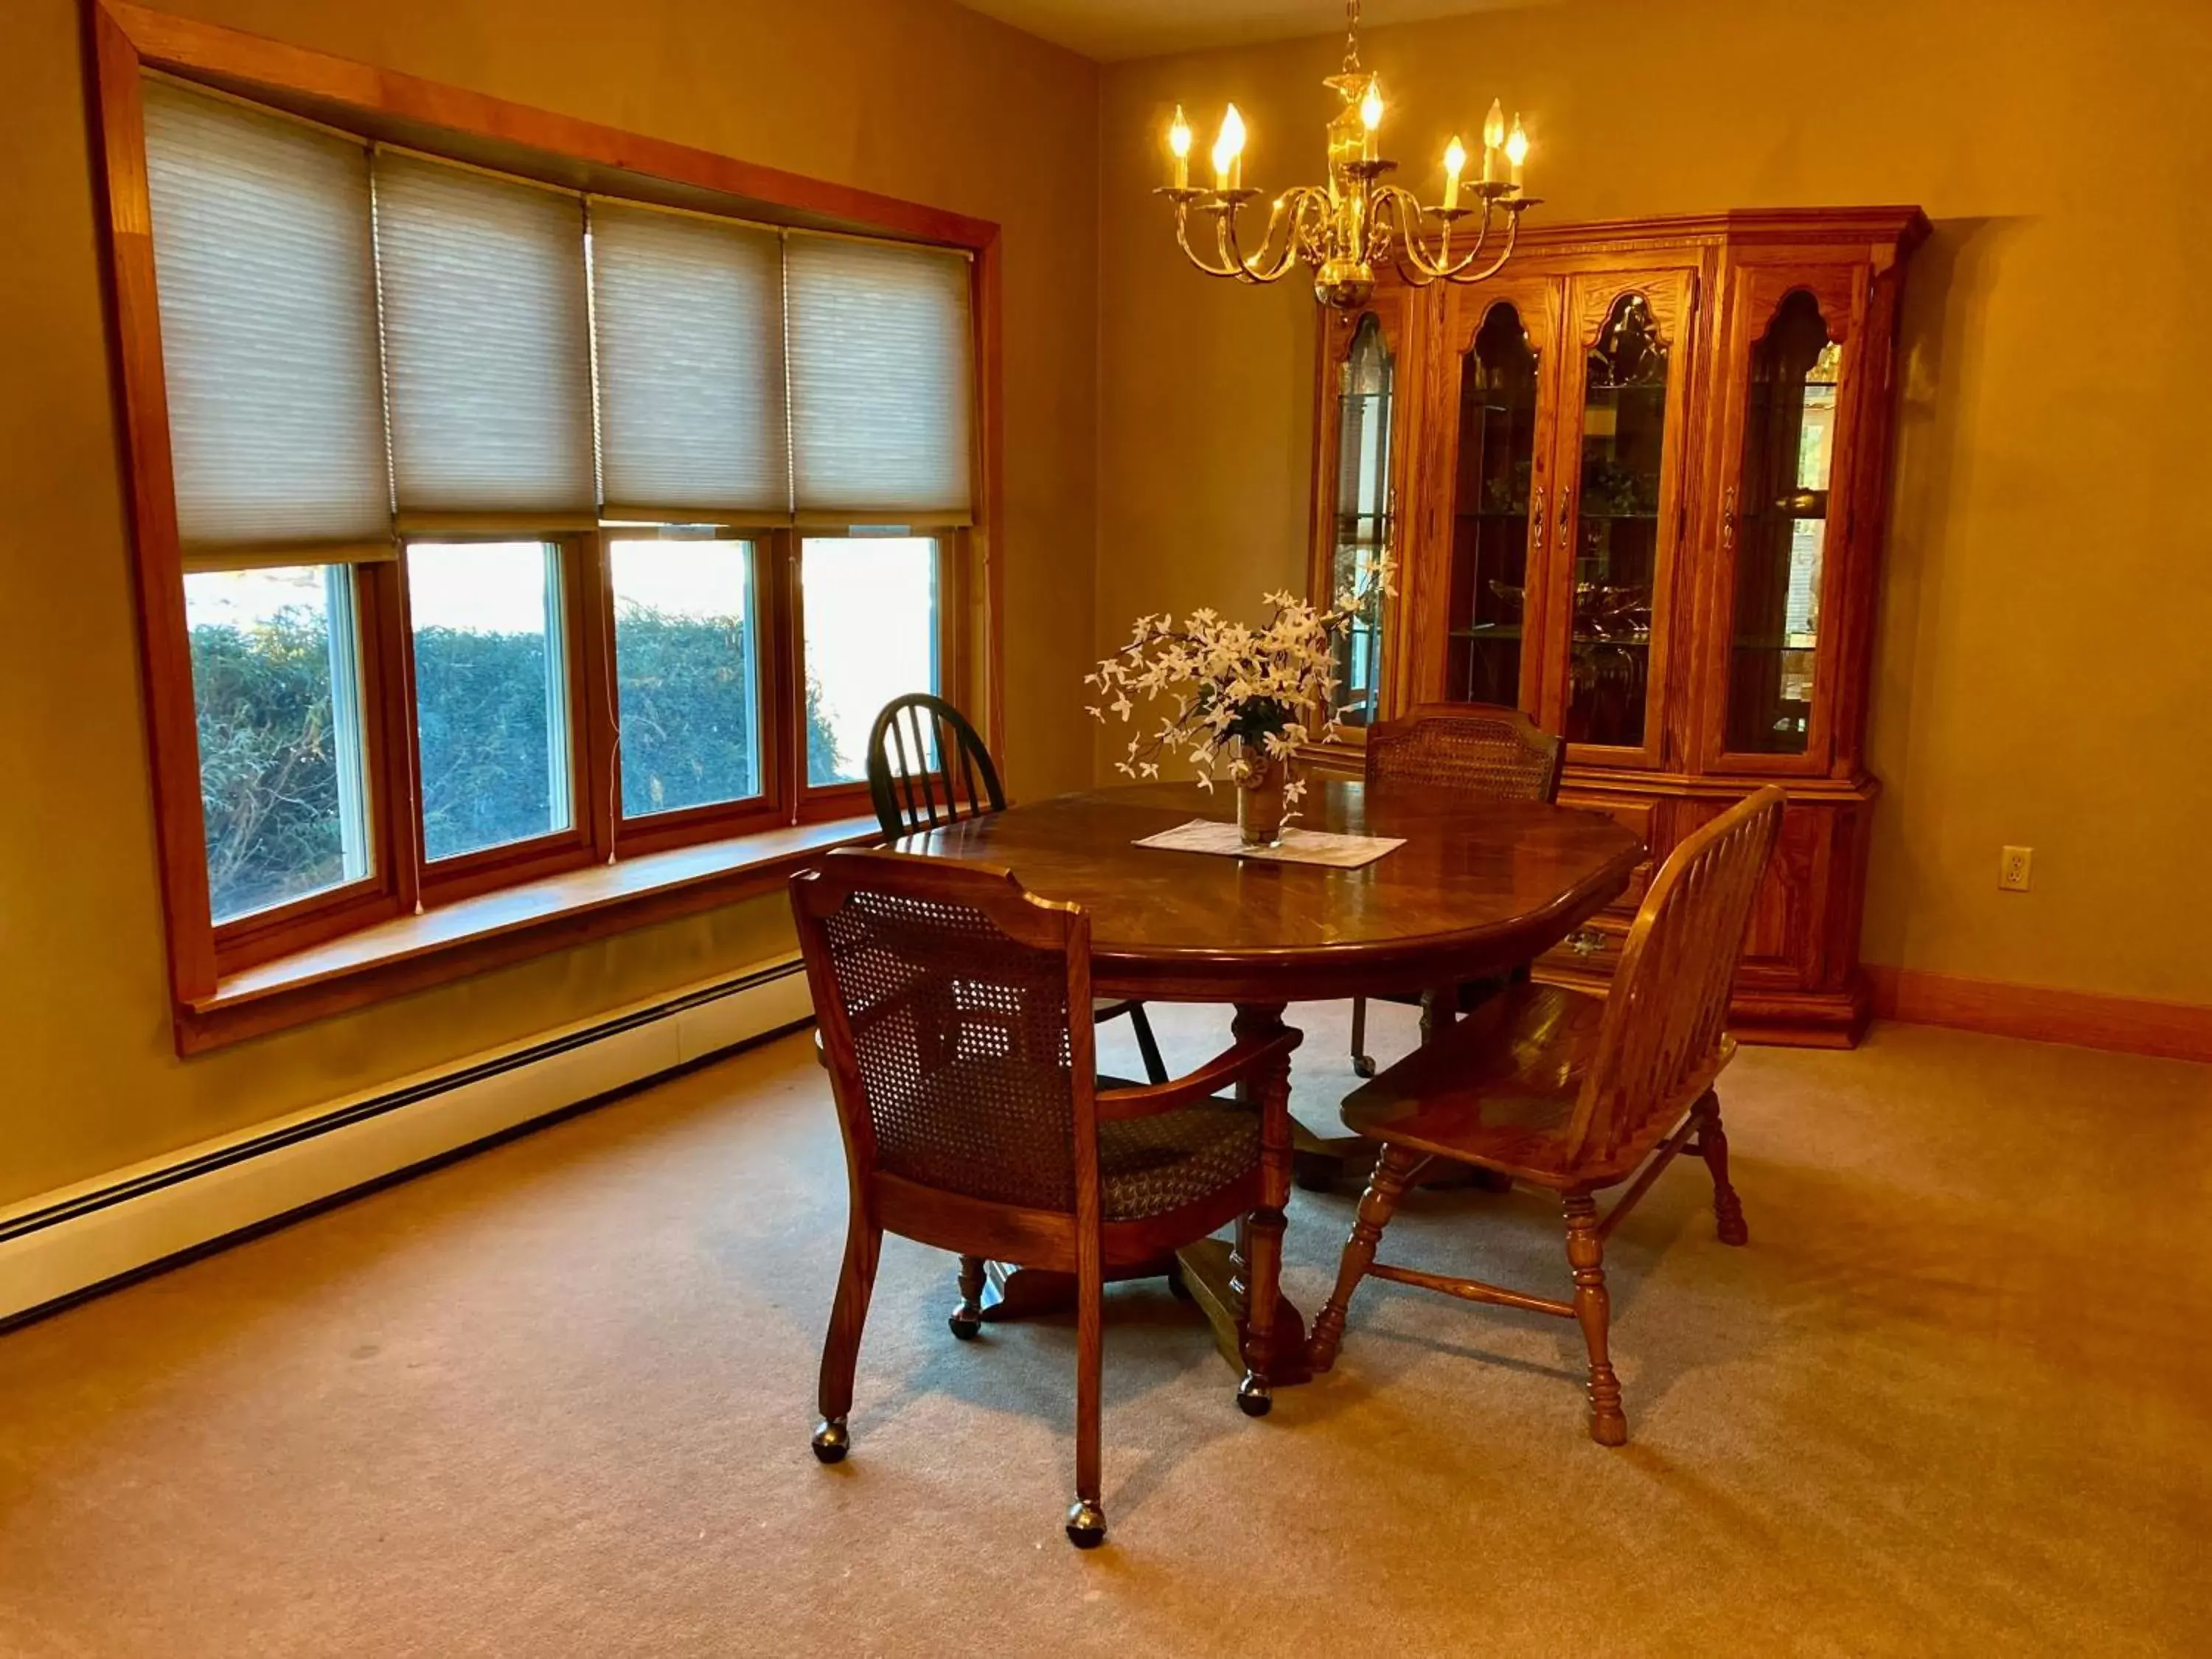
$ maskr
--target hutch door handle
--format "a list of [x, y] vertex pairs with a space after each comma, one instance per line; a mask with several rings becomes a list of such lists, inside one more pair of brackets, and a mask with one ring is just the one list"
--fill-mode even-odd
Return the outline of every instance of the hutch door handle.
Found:
[[1563, 547], [1566, 544], [1571, 509], [1571, 487], [1563, 487], [1559, 495], [1557, 537], [1559, 544]]
[[1546, 526], [1545, 518], [1544, 488], [1540, 484], [1534, 491], [1530, 519], [1533, 528], [1533, 550], [1540, 553], [1544, 546]]
[[1722, 530], [1722, 547], [1724, 551], [1733, 551], [1735, 543], [1737, 520], [1737, 492], [1735, 485], [1729, 485], [1725, 492]]

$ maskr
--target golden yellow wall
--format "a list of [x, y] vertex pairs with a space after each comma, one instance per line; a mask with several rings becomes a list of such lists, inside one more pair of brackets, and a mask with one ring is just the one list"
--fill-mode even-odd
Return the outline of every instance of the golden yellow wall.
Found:
[[[757, 960], [789, 945], [780, 898], [579, 949], [365, 1012], [182, 1063], [172, 1054], [164, 965], [81, 53], [82, 21], [76, 0], [6, 0], [0, 24], [9, 92], [0, 108], [0, 1204]], [[177, 0], [173, 10], [513, 100], [989, 219], [1005, 226], [1009, 773], [1014, 789], [1037, 795], [1083, 781], [1089, 764], [1072, 683], [1093, 633], [1097, 70], [1094, 66], [940, 0], [845, 0], [824, 8], [712, 0]]]
[[[1528, 112], [1539, 145], [1530, 174], [1546, 222], [1741, 207], [1919, 202], [1936, 225], [1908, 281], [1905, 386], [1878, 662], [1871, 765], [1888, 787], [1878, 817], [1864, 946], [1869, 961], [1975, 977], [2212, 1004], [2212, 884], [2200, 853], [2212, 824], [2212, 532], [2203, 375], [2212, 222], [2202, 199], [2212, 171], [2212, 6], [2197, 0], [2086, 6], [2042, 0], [1869, 0], [1844, 8], [1721, 0], [1576, 0], [1371, 33], [1365, 54], [1392, 99], [1386, 152], [1433, 198], [1444, 138], [1474, 134], [1493, 93]], [[1099, 640], [1112, 644], [1139, 610], [1247, 603], [1262, 586], [1302, 580], [1311, 428], [1313, 302], [1291, 281], [1265, 293], [1207, 282], [1181, 264], [1158, 199], [1168, 111], [1184, 101], [1206, 146], [1227, 98], [1251, 121], [1246, 182], [1273, 188], [1315, 178], [1341, 37], [1111, 67], [1102, 95]], [[1996, 891], [1999, 847], [2036, 848], [2034, 892]]]

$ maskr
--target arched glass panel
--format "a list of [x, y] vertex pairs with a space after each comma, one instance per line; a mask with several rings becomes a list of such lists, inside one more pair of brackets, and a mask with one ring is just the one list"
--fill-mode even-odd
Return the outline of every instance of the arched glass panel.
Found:
[[1786, 296], [1751, 356], [1741, 474], [1732, 500], [1724, 503], [1726, 532], [1735, 544], [1735, 584], [1727, 719], [1727, 749], [1735, 753], [1799, 754], [1807, 750], [1820, 625], [1820, 605], [1840, 357], [1813, 295], [1801, 289]]
[[1375, 568], [1393, 542], [1392, 448], [1395, 362], [1376, 315], [1363, 316], [1340, 371], [1332, 598], [1349, 593], [1358, 595], [1359, 609], [1354, 623], [1338, 647], [1336, 717], [1343, 725], [1364, 728], [1376, 720], [1382, 684], [1383, 629], [1382, 599]]
[[1583, 439], [1566, 735], [1571, 741], [1632, 747], [1644, 743], [1660, 531], [1659, 515], [1670, 357], [1644, 295], [1631, 292], [1617, 300], [1588, 358], [1582, 427]]
[[1447, 675], [1448, 694], [1456, 699], [1518, 706], [1533, 468], [1536, 440], [1539, 360], [1517, 309], [1502, 301], [1492, 307], [1462, 359]]

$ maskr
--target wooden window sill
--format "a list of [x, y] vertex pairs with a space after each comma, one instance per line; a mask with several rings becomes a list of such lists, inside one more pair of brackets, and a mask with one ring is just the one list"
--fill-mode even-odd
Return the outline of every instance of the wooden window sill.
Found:
[[198, 1053], [614, 933], [769, 892], [830, 848], [875, 842], [881, 833], [872, 815], [798, 825], [590, 866], [471, 897], [374, 926], [231, 975], [210, 995], [179, 1006], [175, 1012], [179, 1054]]

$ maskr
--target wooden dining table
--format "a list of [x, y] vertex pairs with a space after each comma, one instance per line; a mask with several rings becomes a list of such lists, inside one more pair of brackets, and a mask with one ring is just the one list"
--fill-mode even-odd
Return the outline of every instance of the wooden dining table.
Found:
[[[1305, 796], [1297, 828], [1402, 839], [1402, 846], [1357, 869], [1139, 847], [1137, 842], [1194, 818], [1233, 818], [1234, 789], [1185, 783], [1146, 784], [1063, 795], [916, 833], [890, 843], [902, 852], [1008, 868], [1035, 894], [1080, 905], [1091, 915], [1092, 985], [1102, 998], [1234, 1005], [1233, 1035], [1261, 1041], [1281, 1030], [1289, 1002], [1411, 994], [1516, 970], [1561, 940], [1623, 890], [1646, 850], [1632, 834], [1604, 814], [1534, 803], [1495, 801], [1433, 787], [1403, 788], [1316, 780]], [[1262, 1199], [1230, 1241], [1207, 1240], [1146, 1270], [1167, 1273], [1207, 1312], [1224, 1356], [1266, 1389], [1308, 1380], [1305, 1319], [1279, 1288], [1294, 1139], [1288, 1062], [1250, 1088], [1261, 1127]], [[1073, 1303], [1072, 1279], [993, 1266], [985, 1317], [1002, 1319]]]

